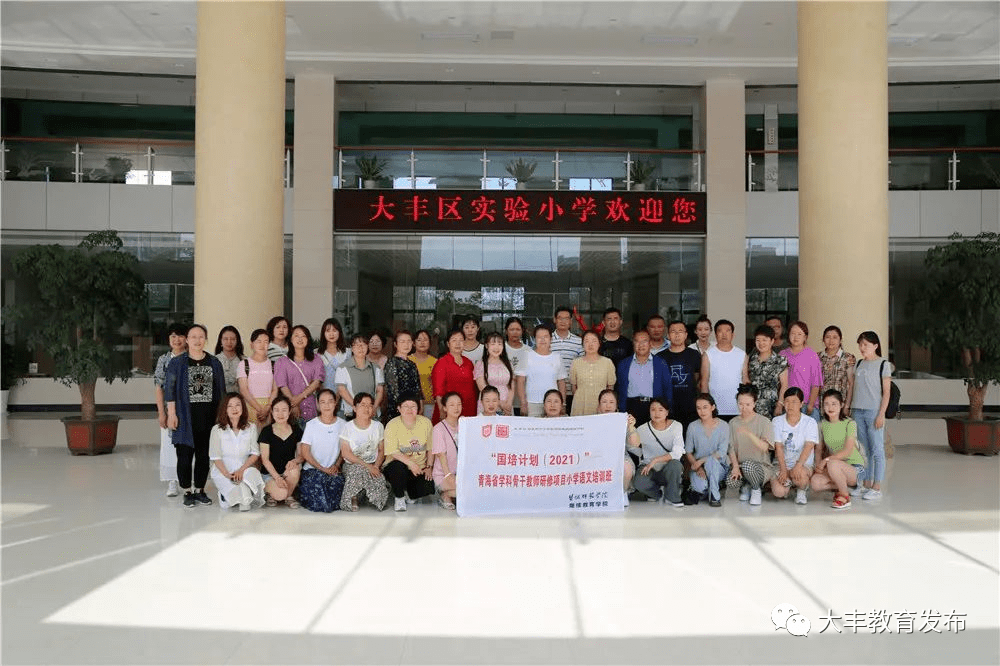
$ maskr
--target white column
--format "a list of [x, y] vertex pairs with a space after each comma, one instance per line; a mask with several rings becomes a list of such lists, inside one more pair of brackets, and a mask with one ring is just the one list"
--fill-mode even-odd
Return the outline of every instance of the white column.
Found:
[[888, 167], [887, 6], [884, 1], [860, 2], [799, 2], [798, 16], [799, 204], [799, 314], [810, 327], [810, 345], [820, 348], [822, 329], [834, 323], [843, 329], [845, 349], [856, 353], [855, 339], [863, 330], [875, 330], [888, 349]]
[[714, 79], [706, 82], [703, 97], [703, 144], [705, 149], [707, 201], [707, 230], [705, 250], [705, 310], [714, 323], [719, 319], [729, 319], [735, 326], [734, 343], [741, 347], [745, 345], [746, 235], [745, 149], [745, 89], [743, 80]]
[[283, 2], [233, 2], [224, 0], [198, 3], [196, 79], [195, 296], [195, 320], [207, 326], [212, 348], [220, 327], [231, 323], [241, 331], [246, 346], [250, 332], [283, 310], [283, 181], [285, 110], [285, 18]]
[[293, 261], [293, 314], [296, 324], [306, 324], [316, 337], [319, 333], [322, 322], [334, 313], [333, 202], [332, 179], [335, 173], [335, 154], [334, 76], [309, 74], [295, 77]]

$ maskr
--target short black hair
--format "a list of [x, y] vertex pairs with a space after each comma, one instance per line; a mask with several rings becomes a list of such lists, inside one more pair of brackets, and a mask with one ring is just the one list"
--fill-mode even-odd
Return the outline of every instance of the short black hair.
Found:
[[762, 324], [756, 328], [754, 334], [754, 338], [761, 336], [765, 337], [769, 339], [774, 340], [775, 334], [773, 328], [765, 324]]
[[177, 322], [170, 325], [168, 329], [168, 335], [178, 335], [186, 338], [189, 328], [189, 324]]
[[602, 316], [602, 319], [605, 318], [610, 314], [617, 314], [621, 317], [623, 317], [621, 310], [615, 307], [610, 307], [605, 309]]
[[725, 319], [720, 319], [715, 323], [714, 330], [716, 334], [721, 326], [726, 325], [730, 327], [731, 331], [735, 332], [735, 327], [733, 323], [729, 320]]

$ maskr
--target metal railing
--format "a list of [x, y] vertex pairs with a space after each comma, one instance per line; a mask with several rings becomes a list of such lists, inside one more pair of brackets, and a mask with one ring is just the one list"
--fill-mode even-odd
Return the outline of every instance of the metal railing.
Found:
[[[114, 183], [152, 185], [193, 185], [195, 181], [195, 146], [193, 141], [89, 138], [70, 139], [54, 138], [5, 138], [0, 143], [0, 179], [7, 180], [87, 183]], [[284, 158], [284, 187], [292, 187], [292, 148], [286, 147]]]
[[[1000, 189], [1000, 147], [950, 147], [938, 148], [890, 149], [888, 159], [888, 189], [893, 190], [974, 190]], [[778, 150], [774, 151], [746, 151], [746, 191], [798, 191], [798, 150]]]
[[521, 148], [387, 147], [341, 146], [335, 148], [335, 188], [376, 188], [492, 190], [536, 189], [540, 190], [703, 191], [702, 151], [637, 149], [631, 150], [591, 148], [580, 149], [527, 147]]
[[[679, 150], [576, 148], [521, 148], [387, 147], [337, 146], [334, 156], [334, 188], [381, 188], [495, 190], [500, 189], [658, 191], [705, 191], [703, 150]], [[193, 185], [195, 181], [195, 142], [133, 139], [4, 138], [0, 143], [0, 180], [121, 183], [151, 185]], [[942, 148], [890, 149], [888, 159], [888, 186], [890, 190], [965, 190], [1000, 189], [1000, 147], [954, 147]], [[794, 191], [798, 189], [798, 150], [760, 151], [746, 151], [746, 191]], [[284, 185], [293, 187], [293, 149], [286, 146], [284, 158]]]

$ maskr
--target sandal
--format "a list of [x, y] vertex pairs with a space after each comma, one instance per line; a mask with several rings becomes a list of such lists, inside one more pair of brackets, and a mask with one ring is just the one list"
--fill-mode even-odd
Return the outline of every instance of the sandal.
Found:
[[292, 509], [296, 509], [301, 508], [301, 504], [298, 501], [291, 497], [289, 497], [285, 500], [285, 504]]
[[843, 494], [837, 493], [834, 497], [831, 507], [835, 509], [843, 509], [847, 508], [851, 506], [851, 500], [849, 494]]
[[277, 501], [270, 496], [269, 495], [265, 497], [265, 505], [268, 507], [276, 507], [277, 505]]

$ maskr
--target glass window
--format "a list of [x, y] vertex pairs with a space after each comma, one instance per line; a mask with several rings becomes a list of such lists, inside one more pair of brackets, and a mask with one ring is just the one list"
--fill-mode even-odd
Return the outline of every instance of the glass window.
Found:
[[499, 330], [505, 317], [520, 316], [530, 330], [538, 322], [550, 322], [556, 305], [566, 304], [577, 307], [586, 324], [597, 324], [605, 308], [612, 305], [625, 310], [628, 335], [656, 311], [668, 318], [697, 310], [702, 290], [701, 278], [703, 243], [701, 238], [639, 237], [595, 236], [414, 236], [402, 234], [338, 234], [336, 238], [336, 303], [346, 327], [428, 328], [444, 334], [460, 316], [471, 312], [481, 316], [484, 330]]

